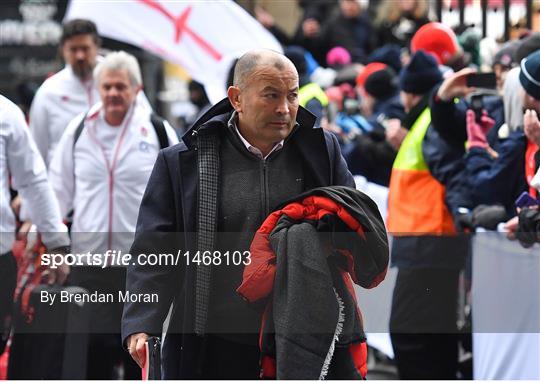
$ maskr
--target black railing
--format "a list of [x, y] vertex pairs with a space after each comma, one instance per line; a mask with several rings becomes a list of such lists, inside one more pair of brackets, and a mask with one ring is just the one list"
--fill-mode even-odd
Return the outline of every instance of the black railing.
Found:
[[[509, 39], [512, 26], [510, 22], [510, 12], [511, 0], [504, 0], [503, 4], [504, 22], [504, 37], [505, 41]], [[481, 0], [481, 14], [482, 36], [486, 38], [487, 32], [488, 9], [489, 1], [487, 0]], [[526, 26], [528, 29], [532, 29], [533, 8], [533, 0], [526, 0], [525, 4], [526, 10]], [[466, 4], [465, 0], [457, 0], [457, 10], [459, 13], [459, 21], [460, 25], [465, 25], [465, 20]], [[444, 12], [443, 0], [433, 0], [430, 5], [435, 8], [434, 9], [437, 20], [442, 20], [443, 10]]]

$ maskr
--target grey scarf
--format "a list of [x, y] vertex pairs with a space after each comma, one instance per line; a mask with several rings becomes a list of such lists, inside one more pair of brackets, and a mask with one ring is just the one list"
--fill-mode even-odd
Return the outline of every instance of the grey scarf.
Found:
[[[201, 252], [214, 250], [217, 219], [217, 206], [219, 171], [219, 144], [217, 135], [212, 134], [210, 135], [197, 135], [197, 142], [199, 183], [198, 188], [199, 192], [197, 214], [198, 212], [197, 231], [197, 250]], [[208, 316], [208, 308], [211, 285], [211, 265], [207, 265], [200, 264], [196, 270], [195, 301], [195, 333], [200, 336], [204, 335]]]

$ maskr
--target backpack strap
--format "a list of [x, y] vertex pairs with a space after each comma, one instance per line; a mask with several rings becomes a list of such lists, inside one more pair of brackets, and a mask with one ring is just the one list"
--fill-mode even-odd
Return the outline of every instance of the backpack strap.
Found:
[[167, 148], [169, 146], [169, 142], [164, 124], [164, 119], [160, 117], [157, 114], [153, 113], [150, 115], [151, 122], [157, 135], [159, 143], [161, 149]]
[[[166, 148], [169, 146], [169, 142], [168, 138], [164, 124], [164, 119], [160, 117], [154, 113], [152, 113], [150, 119], [158, 138], [160, 149]], [[86, 115], [81, 121], [74, 133], [73, 146], [76, 144], [85, 126], [85, 121], [88, 115]]]
[[85, 113], [85, 115], [83, 118], [75, 131], [73, 141], [73, 148], [74, 148], [85, 126], [85, 123], [88, 113]]

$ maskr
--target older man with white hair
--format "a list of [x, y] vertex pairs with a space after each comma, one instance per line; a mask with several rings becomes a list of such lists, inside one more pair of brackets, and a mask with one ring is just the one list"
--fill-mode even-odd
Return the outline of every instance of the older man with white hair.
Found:
[[[153, 114], [138, 101], [137, 94], [142, 86], [141, 73], [136, 58], [124, 52], [112, 52], [94, 70], [94, 80], [97, 85], [101, 101], [85, 113], [72, 120], [63, 135], [54, 154], [49, 171], [51, 180], [64, 217], [73, 209], [72, 242], [72, 253], [77, 254], [89, 254], [93, 256], [79, 256], [71, 271], [70, 280], [73, 284], [81, 286], [97, 297], [114, 296], [113, 300], [99, 299], [90, 304], [92, 313], [88, 371], [88, 379], [110, 379], [115, 377], [114, 368], [124, 354], [121, 347], [119, 333], [122, 304], [119, 300], [119, 292], [125, 289], [125, 257], [120, 256], [128, 252], [135, 229], [139, 207], [147, 182], [160, 149], [178, 143], [177, 135], [167, 122]], [[130, 365], [124, 362], [126, 379], [135, 379], [139, 377], [135, 364]]]

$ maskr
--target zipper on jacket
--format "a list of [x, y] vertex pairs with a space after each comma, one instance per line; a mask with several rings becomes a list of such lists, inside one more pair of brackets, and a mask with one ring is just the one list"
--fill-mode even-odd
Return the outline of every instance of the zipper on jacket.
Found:
[[270, 213], [270, 195], [268, 175], [268, 168], [269, 164], [274, 157], [279, 154], [280, 150], [271, 153], [266, 159], [262, 159], [262, 164], [261, 185], [261, 189], [263, 204], [263, 212], [264, 216], [262, 216], [263, 222], [267, 218]]
[[261, 178], [260, 176], [261, 182], [261, 197], [262, 201], [263, 213], [262, 219], [264, 220], [270, 213], [269, 200], [268, 177], [267, 170], [267, 160], [262, 159], [261, 162]]
[[113, 201], [114, 195], [114, 173], [110, 171], [109, 176], [109, 205], [108, 228], [108, 237], [107, 244], [108, 250], [112, 250], [112, 236], [113, 226], [112, 228], [113, 222], [113, 209], [114, 205]]

